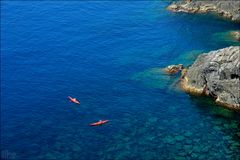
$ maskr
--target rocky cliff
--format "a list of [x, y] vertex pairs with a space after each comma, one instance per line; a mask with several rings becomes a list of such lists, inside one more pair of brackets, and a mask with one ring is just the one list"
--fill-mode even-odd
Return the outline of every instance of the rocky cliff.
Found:
[[174, 2], [169, 6], [168, 7], [169, 10], [177, 12], [181, 12], [198, 13], [214, 12], [219, 14], [223, 16], [224, 17], [229, 18], [234, 21], [240, 22], [240, 1], [238, 0], [179, 0], [181, 1]]
[[181, 85], [183, 89], [187, 92], [195, 94], [205, 94], [210, 96], [214, 98], [216, 102], [221, 104], [229, 108], [234, 109], [240, 111], [240, 46], [233, 46], [226, 48], [199, 55], [193, 65], [188, 69], [182, 71], [182, 76]]

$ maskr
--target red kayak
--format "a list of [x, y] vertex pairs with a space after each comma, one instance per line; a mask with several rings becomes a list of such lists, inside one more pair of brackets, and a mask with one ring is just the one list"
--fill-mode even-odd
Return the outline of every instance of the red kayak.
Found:
[[108, 120], [99, 120], [98, 122], [92, 123], [91, 122], [90, 126], [97, 126], [102, 125], [110, 121]]
[[70, 102], [77, 104], [81, 104], [80, 103], [76, 98], [71, 98], [73, 97], [68, 96]]

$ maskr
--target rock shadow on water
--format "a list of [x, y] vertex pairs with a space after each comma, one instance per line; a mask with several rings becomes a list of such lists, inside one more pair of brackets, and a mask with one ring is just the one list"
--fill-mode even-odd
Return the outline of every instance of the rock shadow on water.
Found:
[[[192, 101], [198, 108], [200, 112], [202, 111], [208, 115], [203, 115], [203, 120], [205, 124], [209, 124], [210, 129], [209, 131], [211, 135], [215, 135], [216, 136], [216, 140], [212, 139], [211, 141], [216, 141], [215, 144], [217, 146], [221, 146], [222, 144], [222, 152], [226, 152], [223, 154], [228, 154], [229, 157], [234, 158], [232, 157], [239, 159], [240, 157], [240, 149], [239, 151], [240, 145], [240, 114], [231, 110], [227, 109], [216, 104], [209, 98], [207, 97], [191, 97]], [[218, 139], [216, 135], [221, 135], [223, 139]]]
[[[210, 97], [198, 96], [192, 96], [190, 95], [191, 102], [195, 104], [194, 106], [195, 106], [200, 110], [198, 111], [203, 111], [208, 110], [207, 114], [208, 113], [216, 117], [220, 117], [228, 119], [234, 119], [239, 116], [239, 113], [237, 113], [233, 111], [223, 107], [215, 103]], [[209, 107], [210, 106], [212, 107]]]

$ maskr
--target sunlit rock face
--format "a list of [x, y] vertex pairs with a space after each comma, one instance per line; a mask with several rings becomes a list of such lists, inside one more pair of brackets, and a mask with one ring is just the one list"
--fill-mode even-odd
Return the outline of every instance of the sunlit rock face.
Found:
[[211, 96], [219, 103], [229, 108], [234, 109], [240, 111], [240, 46], [232, 46], [227, 48], [226, 48], [199, 55], [194, 63], [184, 74], [181, 83], [182, 88], [186, 91], [190, 93], [201, 94], [206, 94]]
[[179, 72], [184, 68], [182, 64], [177, 64], [179, 65], [172, 65], [168, 66], [162, 70], [164, 71], [164, 72], [168, 74], [175, 74]]
[[234, 0], [224, 0], [226, 1], [220, 0], [208, 0], [204, 1], [200, 0], [179, 0], [181, 1], [174, 2], [169, 6], [168, 7], [169, 10], [176, 12], [180, 12], [199, 13], [214, 12], [219, 14], [234, 21], [240, 22], [240, 1]]
[[240, 41], [240, 31], [232, 31], [231, 34], [234, 38], [235, 40]]

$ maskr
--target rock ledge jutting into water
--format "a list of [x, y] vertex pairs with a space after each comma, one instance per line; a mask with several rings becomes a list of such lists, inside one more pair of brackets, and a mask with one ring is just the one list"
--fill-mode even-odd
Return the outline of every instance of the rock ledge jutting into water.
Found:
[[198, 0], [179, 0], [181, 1], [174, 2], [166, 8], [168, 9], [175, 12], [179, 12], [196, 13], [202, 13], [213, 12], [217, 13], [221, 15], [234, 21], [240, 22], [240, 1], [236, 0], [204, 0], [206, 1]]
[[240, 41], [240, 31], [232, 31], [231, 34], [234, 38], [235, 40]]
[[183, 64], [179, 64], [177, 65], [172, 65], [168, 66], [162, 70], [164, 71], [164, 72], [168, 74], [175, 74], [179, 72], [183, 69]]
[[240, 46], [233, 46], [213, 51], [199, 55], [194, 64], [189, 67], [189, 69], [183, 69], [182, 73], [181, 86], [186, 92], [199, 95], [204, 95], [202, 94], [208, 95], [214, 98], [216, 102], [227, 107], [228, 108], [240, 111]]

